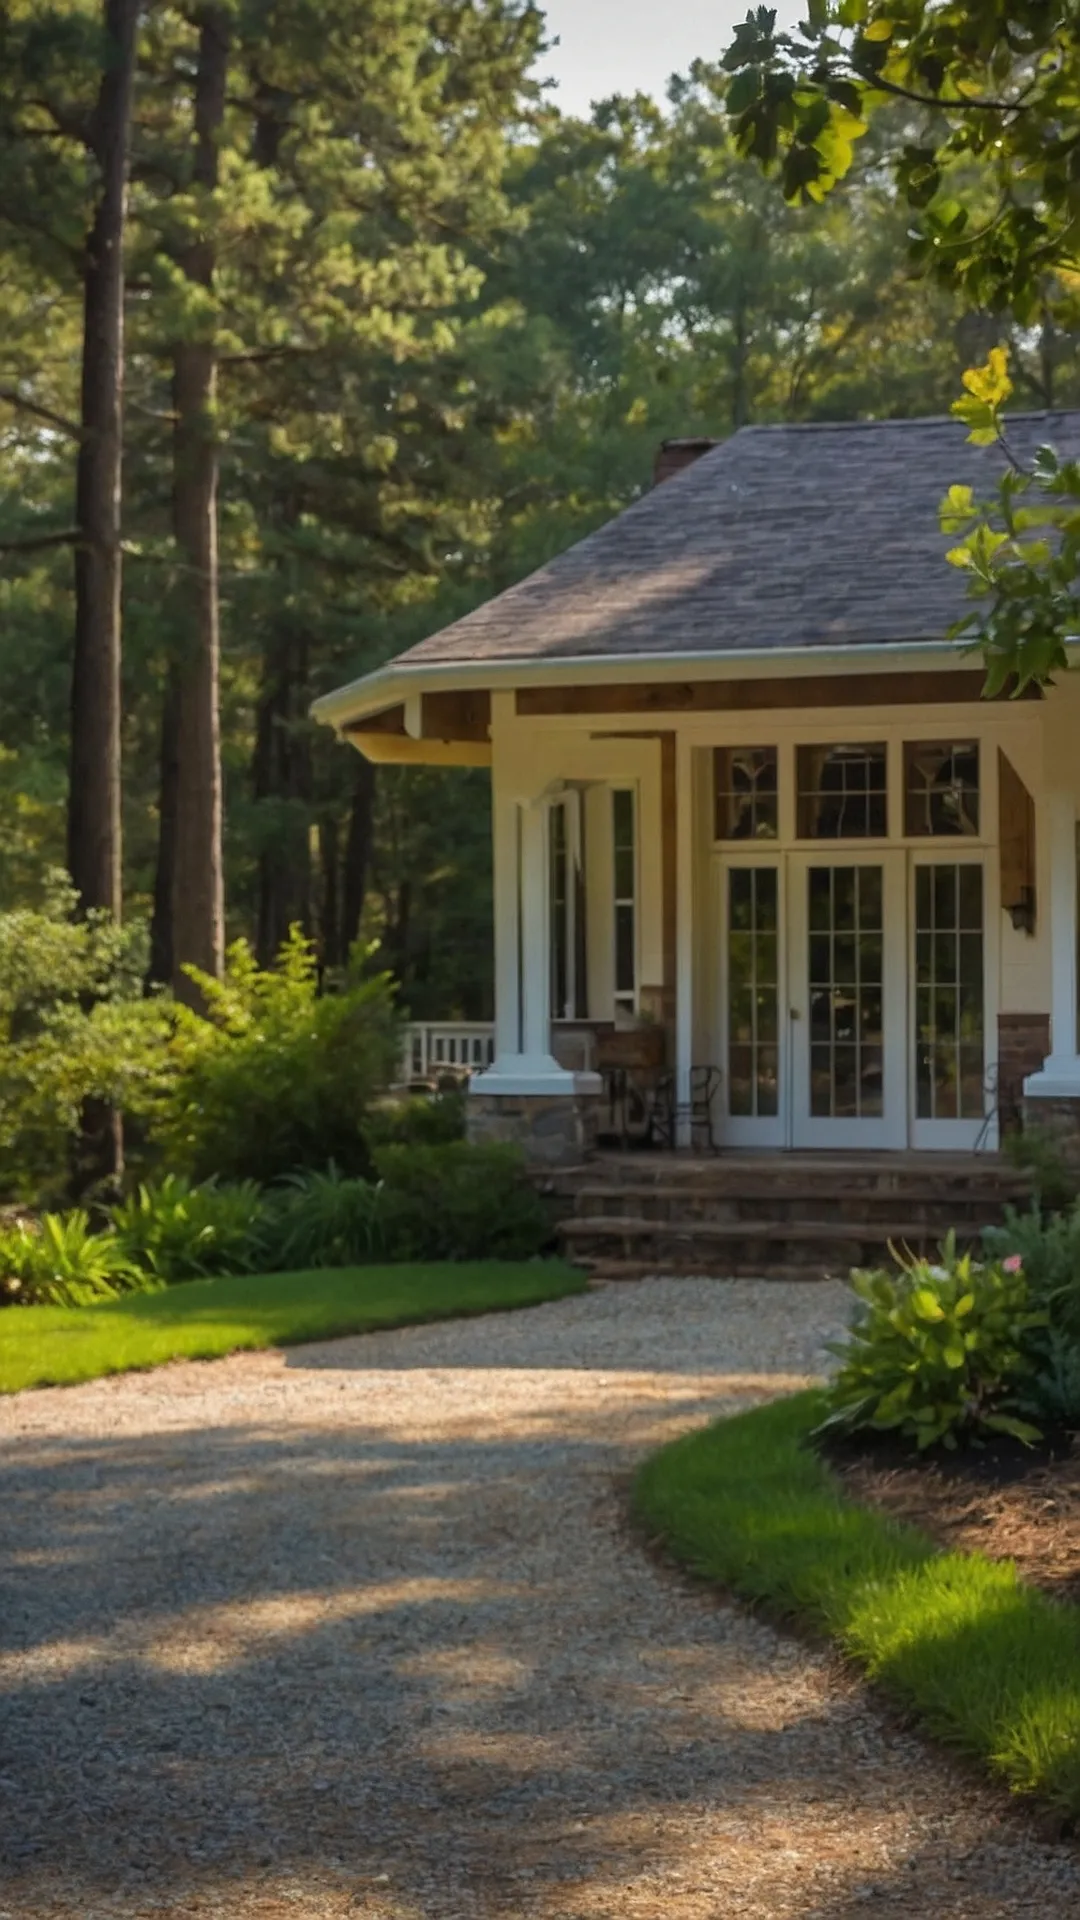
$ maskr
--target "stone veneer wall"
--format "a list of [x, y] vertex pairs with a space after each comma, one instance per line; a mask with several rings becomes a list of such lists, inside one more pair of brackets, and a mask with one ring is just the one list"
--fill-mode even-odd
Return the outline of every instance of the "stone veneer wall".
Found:
[[998, 1019], [998, 1077], [997, 1100], [1001, 1133], [1016, 1131], [1023, 1123], [1023, 1080], [1040, 1070], [1050, 1049], [1050, 1021], [1048, 1013], [1000, 1013]]
[[466, 1136], [472, 1143], [512, 1143], [521, 1147], [529, 1164], [538, 1167], [579, 1165], [596, 1146], [599, 1105], [598, 1096], [504, 1095], [469, 1093], [466, 1104]]
[[1073, 1173], [1080, 1177], [1080, 1098], [1026, 1097], [1023, 1102], [1023, 1125], [1029, 1129], [1037, 1129], [1052, 1136], [1064, 1160]]

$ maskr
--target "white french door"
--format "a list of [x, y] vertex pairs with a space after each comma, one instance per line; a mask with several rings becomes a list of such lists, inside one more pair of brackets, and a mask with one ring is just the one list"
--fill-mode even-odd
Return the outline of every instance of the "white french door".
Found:
[[787, 855], [790, 1142], [795, 1147], [899, 1149], [907, 1144], [908, 1111], [906, 1057], [906, 949], [905, 854], [901, 851], [833, 852]]
[[814, 853], [740, 854], [725, 858], [720, 868], [721, 996], [721, 1138], [732, 1146], [866, 1148], [904, 1147], [908, 1139], [906, 855], [900, 850], [837, 853], [835, 849]]

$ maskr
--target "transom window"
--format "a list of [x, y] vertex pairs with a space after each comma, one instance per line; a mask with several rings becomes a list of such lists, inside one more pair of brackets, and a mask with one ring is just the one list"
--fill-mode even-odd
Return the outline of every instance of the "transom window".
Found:
[[776, 747], [734, 747], [714, 749], [715, 833], [718, 840], [776, 839], [778, 832], [778, 756]]
[[797, 832], [801, 839], [842, 839], [886, 837], [888, 829], [886, 749], [884, 743], [801, 746], [797, 747]]
[[905, 831], [908, 836], [978, 836], [979, 830], [979, 750], [977, 741], [959, 742], [904, 743]]

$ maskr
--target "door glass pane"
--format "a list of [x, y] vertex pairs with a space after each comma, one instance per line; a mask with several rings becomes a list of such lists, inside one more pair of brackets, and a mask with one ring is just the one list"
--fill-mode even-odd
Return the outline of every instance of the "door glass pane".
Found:
[[774, 867], [754, 869], [728, 869], [727, 993], [727, 1056], [728, 1112], [733, 1116], [774, 1117], [778, 1112], [778, 969], [777, 964], [778, 870]]
[[810, 1032], [810, 1112], [815, 1117], [846, 1118], [881, 1117], [883, 1110], [883, 1060], [882, 993], [884, 939], [882, 870], [877, 866], [815, 867], [808, 872], [808, 908], [812, 928], [808, 951], [808, 989]]
[[915, 930], [916, 1108], [919, 1119], [981, 1119], [984, 1112], [984, 1031], [983, 870], [981, 864], [916, 866], [915, 879]]

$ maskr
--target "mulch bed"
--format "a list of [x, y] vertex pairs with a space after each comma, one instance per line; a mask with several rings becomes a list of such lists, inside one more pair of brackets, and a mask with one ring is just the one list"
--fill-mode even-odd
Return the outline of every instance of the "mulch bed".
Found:
[[865, 1445], [831, 1441], [823, 1451], [848, 1497], [916, 1526], [949, 1550], [979, 1552], [991, 1560], [1012, 1559], [1021, 1578], [1062, 1600], [1080, 1603], [1080, 1437], [1060, 1432], [1033, 1449], [1003, 1438], [984, 1447], [920, 1460], [886, 1436]]

